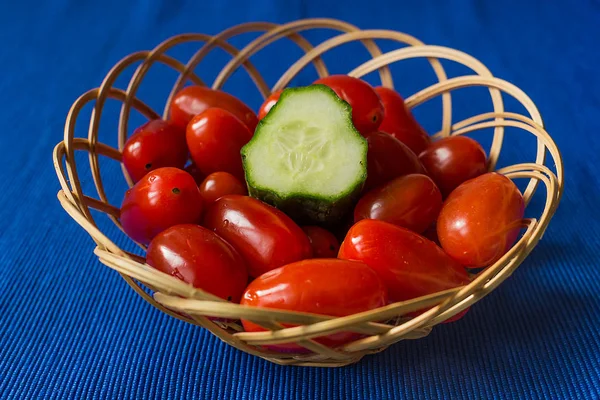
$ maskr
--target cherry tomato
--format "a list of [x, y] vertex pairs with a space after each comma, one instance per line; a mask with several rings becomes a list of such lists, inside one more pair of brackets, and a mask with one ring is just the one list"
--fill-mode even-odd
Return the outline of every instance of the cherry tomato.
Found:
[[[307, 312], [331, 316], [345, 316], [377, 308], [387, 304], [387, 296], [385, 287], [381, 280], [373, 270], [363, 263], [333, 259], [313, 259], [296, 262], [268, 272], [255, 279], [247, 288], [241, 301], [241, 305], [280, 309], [301, 312]], [[335, 347], [358, 338], [359, 334], [348, 332], [341, 332], [314, 339], [325, 346]], [[292, 343], [268, 346], [271, 350], [286, 351], [303, 351], [301, 347]], [[243, 328], [249, 332], [266, 330], [249, 321], [242, 320]]]
[[447, 255], [434, 243], [409, 230], [383, 221], [366, 219], [359, 222], [351, 228], [341, 246], [338, 258], [344, 259], [362, 261], [377, 272], [387, 286], [390, 299], [395, 302], [407, 300], [464, 285], [469, 282], [468, 275], [463, 267]]
[[198, 185], [199, 185], [203, 182], [206, 177], [198, 168], [192, 161], [192, 163], [188, 165], [183, 169], [187, 172], [193, 177], [197, 184]]
[[130, 176], [134, 183], [138, 181], [149, 172], [161, 167], [170, 167], [183, 168], [187, 160], [188, 154], [187, 145], [185, 139], [185, 131], [180, 128], [162, 120], [152, 120], [137, 128], [125, 144], [122, 154], [122, 160]]
[[353, 122], [357, 130], [363, 135], [376, 130], [381, 123], [383, 116], [383, 106], [376, 92], [369, 84], [362, 80], [345, 75], [334, 75], [316, 80], [313, 84], [323, 84], [330, 87], [339, 97], [349, 103], [352, 108], [352, 116]]
[[232, 95], [219, 90], [215, 90], [201, 86], [189, 86], [179, 91], [174, 97], [171, 104], [171, 119], [173, 123], [185, 129], [194, 116], [201, 113], [210, 108], [220, 108], [228, 111], [237, 117], [253, 133], [258, 122], [257, 118], [253, 111], [239, 99]]
[[264, 102], [261, 106], [259, 110], [258, 117], [259, 120], [261, 120], [267, 115], [270, 110], [277, 102], [278, 101], [283, 90], [279, 90], [272, 93]]
[[299, 226], [281, 211], [258, 200], [247, 196], [235, 195], [227, 195], [220, 198], [209, 207], [204, 218], [204, 226], [215, 231], [219, 235], [235, 247], [247, 262], [250, 276], [256, 277], [268, 271], [289, 263], [312, 257], [312, 251], [310, 243], [306, 235]]
[[422, 174], [426, 173], [418, 158], [408, 147], [398, 140], [387, 133], [381, 132], [371, 132], [365, 135], [368, 143], [368, 153], [367, 157], [368, 169], [368, 174], [365, 186], [366, 191], [384, 184], [397, 177], [404, 175], [415, 173]]
[[224, 195], [232, 194], [247, 195], [247, 189], [241, 182], [232, 175], [226, 172], [215, 172], [206, 177], [206, 178], [199, 187], [205, 205], [209, 205]]
[[190, 223], [196, 223], [200, 220], [203, 208], [200, 192], [192, 176], [183, 170], [170, 167], [164, 167], [152, 171], [146, 175], [130, 189], [126, 193], [121, 208], [120, 222], [126, 234], [139, 243], [147, 244], [159, 233], [174, 225]]
[[213, 232], [200, 226], [191, 224], [182, 224], [171, 227], [155, 236], [148, 247], [146, 262], [157, 269], [205, 291], [232, 302], [239, 302], [246, 286], [248, 278], [247, 270], [245, 262], [235, 249]]
[[462, 183], [486, 172], [487, 168], [486, 156], [485, 152], [479, 143], [473, 139], [462, 136], [451, 136], [432, 143], [425, 151], [420, 154], [419, 159], [427, 171], [429, 176], [436, 182], [444, 197], [448, 196], [452, 190]]
[[397, 92], [392, 89], [384, 87], [376, 87], [375, 90], [379, 96], [384, 107], [384, 115], [379, 130], [387, 133], [393, 136], [408, 146], [417, 155], [427, 148], [431, 141], [427, 133], [417, 121], [411, 112], [406, 106], [402, 97]]
[[188, 125], [186, 135], [188, 147], [192, 158], [199, 170], [206, 175], [220, 171], [229, 172], [241, 181], [245, 180], [240, 152], [241, 148], [252, 138], [252, 134], [241, 121], [228, 111], [217, 108], [209, 108], [192, 119]]
[[521, 228], [521, 223], [524, 213], [524, 199], [516, 186], [509, 178], [497, 173], [487, 173], [464, 183], [454, 190], [444, 203], [437, 222], [437, 231], [441, 245], [446, 253], [464, 265], [470, 267], [482, 267], [487, 266], [495, 262], [507, 252], [517, 239]]
[[313, 250], [313, 256], [316, 258], [335, 258], [339, 250], [339, 243], [336, 237], [330, 232], [323, 228], [316, 226], [306, 226], [301, 227], [308, 237]]
[[410, 174], [396, 178], [384, 185], [374, 189], [363, 196], [358, 203], [354, 211], [354, 218], [355, 222], [365, 219], [373, 219], [382, 220], [411, 230], [417, 233], [422, 233], [437, 217], [442, 206], [442, 196], [434, 182], [428, 176], [420, 174]]

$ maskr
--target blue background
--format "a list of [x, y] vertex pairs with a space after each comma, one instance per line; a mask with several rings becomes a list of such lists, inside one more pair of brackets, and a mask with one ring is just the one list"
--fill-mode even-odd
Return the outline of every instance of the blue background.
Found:
[[[88, 2], [67, 0], [47, 2], [4, 2], [0, 8], [0, 248], [0, 398], [230, 398], [331, 399], [388, 398], [599, 398], [600, 389], [600, 348], [599, 195], [600, 89], [598, 48], [600, 9], [598, 1], [555, 2], [491, 1], [354, 1], [321, 3], [317, 1], [123, 1]], [[280, 367], [227, 346], [201, 329], [167, 317], [142, 301], [115, 273], [101, 265], [92, 255], [93, 241], [61, 210], [55, 196], [59, 188], [51, 162], [52, 147], [61, 140], [64, 120], [71, 103], [83, 92], [97, 85], [113, 64], [130, 52], [152, 48], [170, 35], [185, 32], [216, 33], [236, 23], [259, 20], [283, 22], [304, 17], [336, 17], [366, 28], [388, 28], [407, 32], [428, 43], [456, 47], [482, 60], [494, 74], [520, 86], [538, 105], [548, 128], [564, 155], [567, 185], [563, 201], [542, 242], [511, 278], [473, 308], [461, 322], [437, 327], [429, 337], [416, 341], [403, 341], [350, 367], [335, 369]], [[425, 63], [409, 63], [394, 70], [398, 90], [408, 96], [434, 80]], [[485, 91], [456, 92], [454, 120], [491, 109]], [[300, 52], [282, 44], [280, 54], [255, 58], [270, 85]], [[533, 142], [508, 131], [501, 164], [533, 157]], [[162, 79], [159, 73], [154, 84], [143, 86], [139, 96], [158, 108], [175, 75]], [[256, 108], [261, 100], [242, 72], [225, 86]], [[116, 165], [105, 165], [102, 172], [112, 201], [118, 205], [124, 186]], [[101, 128], [101, 139], [115, 145], [117, 102], [109, 103]], [[359, 45], [344, 50], [356, 64], [348, 65], [338, 57], [330, 57], [331, 72], [346, 72], [367, 56]], [[431, 132], [439, 128], [439, 103], [433, 102], [417, 109], [417, 116]], [[227, 58], [221, 54], [208, 59], [199, 73], [209, 83]], [[105, 220], [97, 221], [119, 245], [131, 248]], [[294, 83], [308, 83], [315, 75], [309, 67]], [[529, 212], [538, 211], [544, 194], [540, 188]], [[92, 188], [89, 174], [82, 173], [85, 188]], [[85, 121], [78, 126], [78, 134], [85, 135]], [[174, 54], [188, 57], [192, 48]], [[449, 72], [465, 72], [449, 64]]]

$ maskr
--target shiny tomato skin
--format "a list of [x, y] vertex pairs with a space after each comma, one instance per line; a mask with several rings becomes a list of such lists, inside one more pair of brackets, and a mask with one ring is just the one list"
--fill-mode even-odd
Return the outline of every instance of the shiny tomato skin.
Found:
[[463, 136], [452, 136], [435, 141], [424, 151], [419, 156], [420, 161], [426, 169], [429, 175], [437, 184], [445, 198], [457, 187], [462, 183], [483, 174], [487, 171], [487, 164], [486, 153], [479, 143], [473, 139]]
[[280, 97], [283, 90], [279, 90], [274, 92], [264, 101], [259, 110], [258, 116], [258, 120], [262, 120], [268, 113], [272, 107], [276, 104]]
[[496, 261], [509, 250], [516, 240], [521, 229], [521, 223], [524, 213], [524, 201], [520, 192], [514, 183], [503, 175], [492, 172], [467, 181], [454, 190], [444, 203], [437, 222], [437, 231], [440, 242], [446, 253], [464, 265], [473, 268], [488, 266]]
[[126, 193], [121, 208], [120, 221], [126, 234], [139, 243], [148, 244], [157, 234], [174, 225], [199, 222], [203, 209], [203, 204], [200, 192], [192, 176], [183, 170], [170, 167], [164, 167], [152, 171], [146, 175], [130, 189]]
[[232, 302], [239, 303], [247, 283], [248, 276], [245, 262], [235, 249], [212, 231], [194, 224], [179, 224], [171, 227], [155, 236], [148, 247], [146, 260], [149, 265], [159, 270], [175, 277], [195, 287]]
[[417, 233], [422, 233], [435, 221], [442, 207], [442, 196], [436, 185], [428, 176], [421, 174], [410, 174], [396, 178], [384, 185], [376, 188], [365, 194], [356, 205], [354, 212], [354, 218], [355, 222], [365, 219], [375, 219], [385, 221], [411, 230]]
[[[385, 306], [388, 300], [384, 284], [375, 272], [364, 263], [334, 259], [313, 259], [292, 263], [270, 271], [257, 278], [247, 287], [240, 304], [248, 306], [263, 307], [341, 317]], [[335, 347], [359, 338], [359, 334], [348, 332], [341, 332], [316, 339], [316, 341], [330, 347]], [[267, 346], [272, 350], [287, 352], [297, 351], [301, 352], [304, 348], [292, 343]], [[249, 321], [242, 320], [243, 328], [249, 332], [262, 331], [266, 330]]]
[[220, 108], [228, 111], [234, 115], [245, 124], [248, 129], [253, 133], [258, 122], [256, 115], [247, 105], [233, 95], [220, 90], [215, 90], [201, 86], [188, 86], [179, 91], [174, 97], [171, 104], [170, 118], [173, 123], [181, 128], [185, 129], [192, 118], [210, 108]]
[[212, 230], [232, 245], [246, 260], [250, 276], [256, 277], [268, 271], [293, 262], [312, 257], [312, 249], [308, 238], [301, 228], [285, 214], [279, 210], [256, 199], [247, 196], [235, 195], [226, 195], [215, 201], [208, 209], [204, 217], [203, 225]]
[[313, 257], [318, 258], [335, 258], [339, 250], [339, 243], [336, 237], [329, 231], [323, 228], [316, 226], [303, 226], [302, 229], [306, 234], [311, 244], [313, 251]]
[[186, 134], [187, 142], [191, 157], [198, 168], [203, 174], [208, 175], [214, 172], [222, 171], [229, 172], [241, 181], [245, 180], [240, 151], [243, 146], [252, 138], [252, 134], [242, 122], [232, 114], [224, 109], [214, 108], [209, 108], [192, 119], [187, 127]]
[[323, 84], [329, 87], [342, 99], [349, 103], [352, 108], [352, 114], [353, 124], [360, 133], [364, 135], [377, 129], [381, 123], [383, 116], [383, 106], [379, 97], [373, 88], [363, 80], [345, 75], [332, 75], [327, 77], [321, 78], [315, 81], [314, 84]]
[[397, 177], [414, 173], [421, 174], [425, 174], [426, 172], [418, 158], [407, 146], [392, 136], [384, 132], [375, 131], [365, 135], [368, 143], [367, 166], [367, 180], [365, 186], [365, 190], [369, 190], [384, 184]]
[[464, 268], [458, 263], [445, 254], [442, 249], [427, 239], [407, 229], [380, 220], [361, 220], [352, 227], [341, 245], [338, 257], [342, 259], [361, 261], [367, 264], [377, 272], [387, 287], [390, 300], [395, 302], [407, 300], [464, 285], [469, 282], [469, 278]]
[[219, 198], [225, 195], [232, 194], [247, 195], [247, 191], [246, 186], [241, 183], [237, 178], [226, 172], [220, 171], [208, 175], [199, 187], [205, 205], [211, 204]]
[[384, 107], [384, 115], [381, 124], [378, 129], [393, 136], [405, 144], [417, 155], [426, 149], [431, 142], [430, 138], [427, 133], [417, 121], [412, 113], [405, 105], [404, 100], [397, 92], [392, 89], [384, 87], [376, 87], [375, 90], [379, 96]]
[[188, 158], [188, 151], [185, 136], [185, 130], [163, 120], [152, 120], [138, 127], [126, 142], [122, 152], [122, 161], [130, 176], [134, 183], [138, 181], [149, 172], [161, 167], [170, 167], [183, 168]]
[[203, 182], [206, 177], [206, 175], [201, 172], [196, 165], [192, 162], [183, 169], [190, 174], [194, 179], [196, 182], [198, 186]]

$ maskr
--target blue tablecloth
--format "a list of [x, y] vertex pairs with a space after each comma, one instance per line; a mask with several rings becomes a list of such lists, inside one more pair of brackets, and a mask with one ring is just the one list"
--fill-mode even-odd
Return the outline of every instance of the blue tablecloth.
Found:
[[[113, 1], [91, 2], [60, 0], [49, 2], [4, 2], [0, 8], [0, 150], [0, 398], [106, 399], [141, 398], [353, 399], [422, 398], [598, 398], [600, 394], [600, 304], [599, 211], [600, 91], [598, 47], [600, 8], [598, 1], [556, 2], [515, 1], [501, 2], [466, 1], [454, 2], [348, 1], [323, 3], [316, 1]], [[98, 86], [110, 67], [127, 53], [152, 48], [170, 35], [185, 32], [215, 33], [236, 23], [261, 20], [279, 23], [305, 17], [336, 17], [366, 28], [388, 28], [407, 32], [428, 43], [454, 47], [480, 58], [494, 74], [520, 86], [538, 105], [548, 129], [564, 154], [567, 187], [560, 207], [541, 243], [511, 278], [473, 308], [461, 322], [438, 327], [425, 339], [403, 342], [347, 368], [323, 369], [278, 366], [228, 347], [202, 329], [170, 318], [145, 303], [112, 271], [100, 264], [92, 254], [93, 242], [61, 209], [55, 197], [59, 188], [51, 161], [52, 147], [61, 140], [65, 117], [71, 103], [87, 89]], [[409, 63], [395, 71], [397, 89], [408, 96], [435, 79], [426, 63]], [[270, 85], [300, 52], [282, 44], [280, 56], [258, 57], [256, 63]], [[484, 92], [456, 92], [454, 121], [491, 108]], [[533, 161], [533, 140], [517, 139], [517, 131], [506, 131], [505, 163], [524, 155]], [[338, 56], [327, 59], [332, 72], [346, 72], [368, 57], [361, 47], [350, 47], [351, 65]], [[174, 76], [141, 89], [140, 96], [158, 109]], [[260, 99], [242, 72], [227, 87], [257, 108]], [[108, 143], [115, 144], [118, 104], [113, 101], [108, 106], [101, 130]], [[439, 128], [439, 102], [415, 110], [418, 117], [431, 132]], [[198, 73], [210, 83], [227, 56], [216, 54]], [[106, 185], [116, 205], [122, 193], [118, 167], [105, 167], [118, 183]], [[308, 83], [316, 75], [309, 68], [295, 83]], [[102, 221], [101, 227], [111, 236], [117, 235], [115, 228]], [[79, 135], [86, 136], [86, 121], [77, 126]], [[190, 48], [174, 55], [187, 57], [194, 49]], [[91, 177], [83, 174], [84, 185], [91, 188]], [[533, 200], [531, 211], [539, 210], [540, 200]], [[450, 73], [466, 72], [448, 64]], [[543, 199], [543, 187], [535, 198]]]

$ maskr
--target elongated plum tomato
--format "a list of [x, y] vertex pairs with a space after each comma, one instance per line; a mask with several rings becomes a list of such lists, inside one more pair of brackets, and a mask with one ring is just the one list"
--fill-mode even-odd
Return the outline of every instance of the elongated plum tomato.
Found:
[[524, 214], [524, 199], [516, 186], [509, 178], [497, 173], [487, 173], [464, 183], [454, 190], [444, 203], [437, 222], [437, 231], [440, 242], [446, 253], [464, 265], [471, 267], [482, 267], [492, 264], [505, 254], [515, 242], [521, 229], [521, 220]]
[[185, 129], [194, 116], [201, 113], [210, 108], [220, 108], [228, 111], [234, 115], [245, 124], [250, 132], [254, 132], [258, 121], [256, 116], [250, 108], [235, 96], [219, 90], [215, 90], [201, 86], [189, 86], [179, 91], [174, 97], [171, 104], [170, 118], [173, 123], [181, 128]]
[[409, 174], [395, 179], [380, 187], [374, 189], [363, 196], [355, 207], [354, 214], [355, 222], [365, 219], [373, 219], [382, 220], [411, 230], [417, 233], [422, 233], [435, 221], [442, 206], [442, 196], [434, 182], [428, 176], [420, 174]]
[[[377, 308], [387, 304], [387, 295], [385, 287], [381, 280], [373, 270], [363, 263], [333, 259], [313, 259], [296, 262], [268, 272], [255, 279], [247, 288], [241, 301], [241, 305], [280, 309], [301, 312], [307, 312], [330, 316], [345, 316]], [[333, 348], [358, 338], [359, 334], [348, 332], [340, 332], [314, 339], [320, 343]], [[269, 345], [268, 349], [285, 352], [302, 352], [304, 348], [292, 343]], [[249, 321], [241, 320], [244, 328], [247, 332], [263, 331], [264, 329]]]
[[130, 189], [126, 193], [121, 208], [120, 221], [126, 234], [139, 243], [147, 244], [159, 233], [174, 225], [199, 222], [203, 208], [202, 198], [193, 177], [188, 173], [178, 168], [164, 167], [152, 171], [146, 175]]
[[445, 254], [443, 250], [434, 243], [423, 237], [407, 229], [383, 221], [366, 219], [358, 222], [350, 229], [345, 239], [342, 243], [338, 257], [342, 259], [362, 261], [377, 272], [387, 287], [390, 300], [395, 302], [402, 301], [434, 293], [467, 284], [469, 280], [467, 273], [461, 265]]
[[204, 217], [203, 225], [212, 230], [232, 245], [243, 256], [247, 263], [250, 276], [256, 277], [268, 271], [290, 263], [312, 257], [312, 251], [310, 243], [306, 235], [298, 225], [285, 214], [277, 209], [251, 197], [238, 195], [226, 195], [215, 201], [208, 209]]
[[146, 262], [157, 269], [190, 284], [195, 287], [232, 302], [239, 303], [247, 283], [248, 277], [246, 265], [243, 259], [233, 247], [213, 232], [200, 226], [192, 224], [182, 224], [171, 227], [155, 236], [148, 247]]
[[426, 173], [417, 156], [404, 144], [392, 136], [384, 132], [376, 132], [365, 134], [368, 144], [367, 162], [368, 166], [367, 180], [365, 186], [365, 190], [369, 190], [384, 184], [397, 177], [413, 173], [422, 174]]
[[468, 180], [476, 177], [486, 172], [487, 168], [487, 162], [485, 152], [479, 143], [473, 139], [462, 136], [452, 136], [432, 143], [425, 151], [420, 154], [419, 159], [427, 171], [429, 176], [435, 181], [445, 198], [449, 193], [462, 183]]
[[384, 115], [379, 130], [387, 133], [395, 137], [406, 145], [417, 155], [427, 148], [431, 141], [427, 133], [417, 121], [411, 112], [406, 106], [402, 97], [397, 92], [392, 89], [384, 87], [376, 87], [375, 90], [379, 96], [384, 107]]
[[362, 80], [345, 75], [334, 75], [316, 80], [313, 84], [323, 84], [329, 87], [342, 99], [349, 103], [352, 108], [352, 116], [353, 124], [360, 133], [364, 135], [377, 129], [381, 123], [383, 116], [383, 106], [376, 92], [369, 84]]
[[261, 106], [259, 110], [258, 117], [259, 120], [262, 120], [268, 113], [272, 107], [276, 104], [280, 97], [283, 90], [279, 90], [272, 93], [264, 102]]
[[313, 250], [313, 256], [316, 258], [335, 258], [339, 250], [339, 243], [337, 239], [332, 233], [325, 229], [318, 226], [306, 226], [301, 227], [308, 237]]
[[247, 188], [237, 179], [232, 175], [226, 172], [214, 172], [206, 177], [206, 178], [199, 187], [205, 205], [209, 205], [224, 195], [232, 194], [247, 195]]
[[240, 150], [252, 137], [252, 132], [237, 118], [231, 113], [223, 109], [215, 108], [209, 108], [192, 119], [187, 127], [186, 134], [187, 142], [191, 157], [200, 171], [206, 175], [223, 170], [233, 175], [240, 181], [245, 181]]
[[125, 144], [122, 154], [122, 161], [130, 176], [134, 183], [138, 181], [149, 172], [161, 167], [170, 167], [183, 168], [188, 158], [188, 151], [185, 136], [185, 130], [178, 127], [163, 120], [158, 119], [150, 121], [137, 128]]

